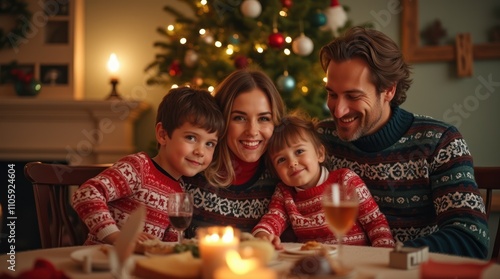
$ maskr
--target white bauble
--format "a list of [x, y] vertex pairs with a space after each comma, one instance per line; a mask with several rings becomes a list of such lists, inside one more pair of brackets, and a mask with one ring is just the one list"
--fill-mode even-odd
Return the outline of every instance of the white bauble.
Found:
[[184, 63], [187, 67], [191, 67], [195, 66], [197, 62], [199, 57], [196, 51], [189, 49], [188, 51], [187, 49], [184, 59]]
[[329, 29], [335, 34], [337, 33], [339, 28], [341, 28], [345, 25], [348, 20], [347, 14], [341, 5], [336, 6], [327, 8], [324, 12], [326, 17], [327, 17], [327, 22], [325, 26], [322, 26]]
[[255, 0], [244, 0], [240, 7], [241, 12], [245, 17], [254, 18], [258, 17], [261, 13], [262, 9], [262, 7], [259, 1]]
[[301, 34], [301, 35], [293, 40], [292, 47], [293, 52], [298, 55], [302, 56], [306, 56], [310, 54], [311, 54], [314, 48], [314, 44], [312, 40], [308, 37], [303, 34]]

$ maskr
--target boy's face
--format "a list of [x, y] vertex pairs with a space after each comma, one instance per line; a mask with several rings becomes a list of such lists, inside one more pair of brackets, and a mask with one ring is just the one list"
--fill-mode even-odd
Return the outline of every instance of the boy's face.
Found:
[[308, 189], [316, 186], [321, 174], [321, 168], [320, 164], [325, 160], [325, 150], [322, 145], [318, 151], [310, 141], [299, 139], [290, 146], [286, 146], [278, 152], [272, 155], [272, 163], [276, 171], [282, 182], [291, 187], [299, 187], [303, 189]]
[[156, 136], [160, 146], [157, 158], [157, 161], [163, 169], [176, 179], [178, 179], [182, 176], [193, 176], [206, 169], [212, 160], [215, 148], [218, 140], [217, 133], [208, 133], [205, 129], [194, 126], [190, 122], [185, 122], [182, 126], [174, 130], [171, 139], [163, 128], [159, 122], [156, 127]]

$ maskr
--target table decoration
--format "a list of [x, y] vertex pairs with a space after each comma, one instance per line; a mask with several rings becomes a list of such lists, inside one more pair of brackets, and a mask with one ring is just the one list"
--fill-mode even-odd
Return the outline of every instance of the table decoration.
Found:
[[214, 273], [217, 268], [224, 266], [226, 266], [225, 253], [231, 250], [237, 250], [240, 242], [240, 231], [229, 226], [225, 227], [216, 226], [210, 227], [198, 228], [197, 233], [199, 244], [199, 250], [203, 266], [202, 271], [202, 279], [214, 279]]

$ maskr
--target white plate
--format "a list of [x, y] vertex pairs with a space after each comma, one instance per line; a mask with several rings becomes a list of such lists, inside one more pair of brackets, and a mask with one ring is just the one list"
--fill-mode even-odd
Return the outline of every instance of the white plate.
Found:
[[87, 248], [80, 249], [75, 251], [71, 253], [70, 257], [78, 263], [83, 264], [86, 256], [91, 256], [91, 262], [92, 268], [96, 269], [103, 270], [109, 269], [109, 261], [108, 256], [103, 250], [103, 245], [96, 245], [94, 246], [90, 246]]
[[[299, 247], [293, 247], [285, 248], [284, 251], [286, 253], [296, 255], [312, 255], [316, 254], [321, 251], [319, 250], [301, 250], [301, 249], [300, 245]], [[325, 248], [328, 248], [328, 253], [331, 254], [335, 254], [337, 251], [336, 246], [324, 245]]]
[[[70, 258], [83, 266], [86, 255], [91, 257], [91, 265], [93, 269], [100, 270], [109, 270], [109, 259], [107, 253], [104, 252], [103, 246], [112, 246], [110, 245], [96, 245], [92, 246], [87, 247], [89, 248], [84, 248], [74, 251], [70, 254]], [[144, 258], [146, 256], [134, 254], [130, 256], [135, 260], [140, 258]]]

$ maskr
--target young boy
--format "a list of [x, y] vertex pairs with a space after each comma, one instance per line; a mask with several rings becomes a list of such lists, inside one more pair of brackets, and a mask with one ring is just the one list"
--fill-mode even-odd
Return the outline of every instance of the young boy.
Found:
[[144, 152], [129, 155], [121, 159], [97, 176], [84, 183], [74, 194], [72, 198], [72, 205], [78, 214], [90, 230], [89, 237], [84, 244], [113, 243], [118, 237], [121, 228], [131, 213], [141, 204], [146, 205], [147, 213], [143, 231], [137, 240], [139, 244], [144, 240], [157, 238], [164, 241], [177, 241], [177, 234], [170, 225], [167, 213], [167, 194], [177, 192], [183, 192], [179, 182], [182, 176], [192, 176], [206, 169], [212, 160], [216, 145], [224, 130], [225, 125], [223, 116], [214, 99], [207, 91], [184, 87], [171, 89], [159, 105], [157, 113], [155, 132], [158, 145], [158, 152], [156, 156], [151, 158]]
[[362, 180], [355, 173], [348, 169], [341, 169], [330, 172], [320, 164], [325, 160], [325, 149], [316, 130], [314, 122], [305, 115], [296, 114], [284, 117], [280, 125], [276, 127], [273, 134], [268, 143], [268, 162], [282, 182], [278, 184], [271, 200], [268, 213], [263, 216], [252, 232], [256, 237], [270, 240], [276, 248], [281, 249], [279, 236], [290, 224], [299, 242], [317, 241], [323, 243], [337, 243], [338, 241], [328, 227], [321, 202], [321, 197], [326, 185], [333, 183], [347, 183], [358, 191], [359, 211], [357, 219], [354, 225], [344, 238], [343, 243], [353, 245], [368, 245], [386, 247], [393, 247], [395, 243], [386, 219], [379, 209]]

